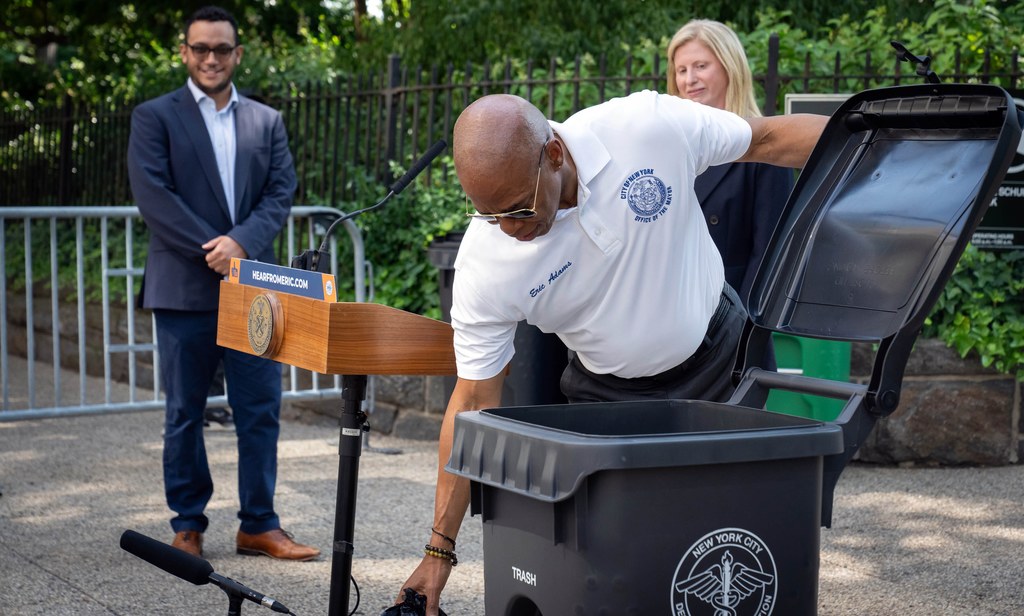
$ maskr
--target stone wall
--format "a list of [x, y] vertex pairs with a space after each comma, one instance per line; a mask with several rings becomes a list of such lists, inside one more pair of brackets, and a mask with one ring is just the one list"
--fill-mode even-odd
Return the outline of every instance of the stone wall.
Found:
[[[79, 321], [76, 302], [65, 301], [58, 306], [59, 364], [63, 369], [79, 371], [80, 356]], [[102, 378], [104, 374], [103, 342], [104, 338], [102, 305], [96, 303], [87, 303], [84, 310], [84, 323], [85, 371], [87, 375]], [[38, 361], [52, 364], [54, 355], [53, 334], [53, 321], [50, 296], [39, 291], [33, 301], [34, 358]], [[26, 334], [27, 321], [25, 295], [9, 293], [7, 297], [7, 349], [11, 355], [27, 357], [28, 340]], [[124, 344], [128, 341], [129, 321], [126, 306], [114, 305], [109, 310], [111, 344]], [[152, 343], [152, 318], [149, 310], [134, 310], [134, 341], [139, 344]], [[136, 352], [136, 385], [142, 388], [151, 388], [153, 383], [152, 352]], [[129, 358], [127, 353], [112, 354], [110, 365], [111, 381], [129, 382]]]
[[[447, 401], [447, 394], [444, 377], [396, 376], [373, 376], [372, 383], [373, 401], [373, 408], [368, 407], [370, 431], [418, 440], [437, 440]], [[294, 401], [288, 404], [296, 414], [312, 413], [337, 419], [340, 409], [341, 400], [323, 401]], [[367, 391], [368, 400], [371, 394]]]
[[[1021, 435], [1022, 385], [1012, 377], [982, 367], [976, 356], [969, 355], [965, 360], [939, 340], [919, 339], [909, 358], [903, 383], [900, 406], [890, 416], [880, 419], [859, 454], [858, 459], [871, 462], [936, 465], [958, 465], [962, 464], [1001, 465], [1019, 462], [1024, 451]], [[862, 383], [869, 382], [874, 351], [870, 344], [854, 344], [851, 362], [851, 380]]]

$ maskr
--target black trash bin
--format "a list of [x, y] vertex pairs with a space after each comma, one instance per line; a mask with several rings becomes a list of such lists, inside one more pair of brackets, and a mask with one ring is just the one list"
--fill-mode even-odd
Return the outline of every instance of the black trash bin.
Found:
[[[504, 382], [502, 394], [502, 406], [525, 406], [559, 404], [565, 403], [566, 399], [560, 388], [560, 378], [568, 362], [568, 351], [560, 339], [554, 334], [548, 334], [523, 321], [518, 324], [514, 340], [515, 354], [511, 362], [510, 371]], [[463, 234], [462, 232], [453, 232], [433, 241], [428, 248], [428, 256], [432, 264], [438, 268], [440, 298], [443, 321], [450, 322], [454, 276], [454, 265]], [[445, 377], [446, 398], [451, 395], [455, 382], [455, 377]]]
[[842, 428], [803, 418], [708, 402], [677, 400], [507, 408], [459, 414], [449, 471], [472, 480], [472, 512], [482, 516], [485, 565], [486, 615], [497, 616], [633, 615], [812, 614], [816, 610], [823, 456], [843, 451]]

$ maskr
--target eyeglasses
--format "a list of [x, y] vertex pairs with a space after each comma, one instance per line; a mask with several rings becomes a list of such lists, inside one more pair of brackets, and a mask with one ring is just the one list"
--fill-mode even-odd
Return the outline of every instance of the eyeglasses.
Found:
[[198, 59], [205, 59], [212, 51], [218, 60], [226, 60], [238, 46], [221, 45], [214, 48], [202, 44], [196, 45], [185, 43], [185, 46], [189, 48]]
[[538, 168], [532, 207], [525, 209], [519, 209], [504, 213], [490, 214], [483, 214], [478, 212], [472, 211], [468, 199], [468, 195], [466, 195], [466, 214], [468, 217], [480, 219], [492, 224], [498, 224], [501, 218], [505, 218], [516, 220], [530, 219], [536, 216], [537, 197], [539, 190], [539, 182], [541, 175], [543, 159], [546, 148], [550, 140], [550, 136], [542, 146], [538, 160]]

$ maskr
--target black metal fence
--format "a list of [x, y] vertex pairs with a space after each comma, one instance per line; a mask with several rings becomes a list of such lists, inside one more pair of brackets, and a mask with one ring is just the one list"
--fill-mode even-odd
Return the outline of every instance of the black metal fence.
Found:
[[[449, 139], [456, 116], [468, 103], [481, 95], [498, 92], [515, 93], [533, 102], [551, 118], [561, 119], [582, 108], [641, 89], [665, 90], [665, 77], [661, 56], [645, 59], [628, 60], [620, 74], [609, 74], [602, 61], [595, 68], [577, 59], [569, 67], [552, 60], [548, 65], [502, 63], [428, 70], [404, 66], [395, 55], [384, 69], [329, 83], [313, 83], [286, 95], [267, 93], [258, 98], [283, 112], [299, 179], [296, 203], [335, 205], [360, 198], [360, 186], [390, 177], [389, 161], [407, 165], [437, 139]], [[104, 110], [86, 108], [67, 97], [59, 108], [0, 115], [0, 205], [123, 205], [132, 203], [124, 161], [132, 105]], [[868, 54], [849, 70], [837, 52], [832, 71], [813, 71], [810, 56], [799, 74], [780, 74], [777, 36], [769, 41], [766, 70], [754, 76], [767, 116], [778, 112], [785, 93], [835, 93], [921, 82], [910, 66], [890, 57], [876, 67]], [[952, 73], [939, 75], [945, 81], [978, 81], [1015, 89], [1022, 78], [1015, 51], [997, 65], [1011, 68], [992, 73], [990, 57], [986, 51], [981, 70], [970, 74], [961, 73], [959, 52]], [[443, 168], [425, 173], [445, 173]]]

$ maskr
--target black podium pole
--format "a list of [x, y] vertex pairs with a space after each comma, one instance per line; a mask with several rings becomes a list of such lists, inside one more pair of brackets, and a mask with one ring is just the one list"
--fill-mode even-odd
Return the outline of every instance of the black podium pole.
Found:
[[340, 421], [339, 462], [329, 606], [328, 616], [348, 616], [351, 572], [354, 547], [353, 543], [359, 459], [361, 453], [362, 435], [366, 427], [366, 414], [360, 409], [365, 396], [367, 381], [367, 375], [343, 375], [342, 380], [342, 406]]

